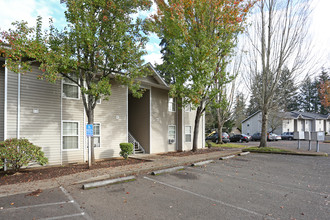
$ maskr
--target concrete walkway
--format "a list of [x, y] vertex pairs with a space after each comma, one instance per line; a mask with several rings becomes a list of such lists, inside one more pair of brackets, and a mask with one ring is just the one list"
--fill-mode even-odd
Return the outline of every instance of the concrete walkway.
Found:
[[0, 186], [0, 197], [22, 193], [26, 193], [40, 189], [43, 190], [61, 186], [65, 186], [84, 183], [97, 181], [132, 175], [144, 174], [156, 170], [172, 167], [186, 165], [190, 165], [193, 163], [206, 160], [217, 159], [225, 156], [238, 154], [242, 152], [241, 149], [229, 149], [208, 153], [181, 157], [158, 155], [153, 154], [149, 155], [143, 155], [133, 156], [133, 158], [148, 160], [148, 162], [111, 168], [105, 168], [88, 171], [46, 180], [7, 185]]

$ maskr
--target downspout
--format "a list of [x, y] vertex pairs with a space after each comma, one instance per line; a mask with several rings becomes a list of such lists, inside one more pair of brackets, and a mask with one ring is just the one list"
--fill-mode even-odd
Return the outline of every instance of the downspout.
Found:
[[129, 139], [128, 141], [129, 128], [128, 130], [129, 123], [128, 108], [128, 100], [129, 102], [128, 97], [129, 99], [128, 95], [129, 91], [128, 93], [128, 87], [125, 88], [127, 88], [126, 91], [126, 128], [127, 132], [126, 133], [127, 137], [125, 138], [127, 138], [126, 142], [128, 143]]
[[4, 88], [4, 140], [8, 139], [7, 138], [7, 103], [8, 99], [7, 101], [8, 93], [8, 70], [6, 64], [7, 63], [5, 60], [5, 78], [4, 85], [5, 83]]
[[86, 137], [87, 139], [86, 134], [86, 111], [84, 105], [83, 107], [84, 111], [83, 112], [83, 131], [84, 129], [83, 134], [83, 160], [85, 163], [86, 159], [86, 152], [85, 152], [87, 148], [86, 145]]
[[[4, 100], [4, 140], [8, 139], [7, 138], [7, 104], [8, 88], [8, 70], [6, 64], [7, 63], [5, 59], [5, 80], [4, 84], [5, 82], [4, 88], [5, 86], [4, 97], [5, 95]], [[4, 163], [3, 167], [4, 171], [7, 171], [6, 159], [4, 159]]]
[[152, 87], [150, 87], [149, 98], [149, 152], [151, 155], [152, 149]]
[[[21, 73], [18, 73], [18, 89], [17, 93], [18, 91], [17, 102], [17, 139], [21, 138], [20, 137], [20, 133], [21, 117], [20, 113], [21, 105], [20, 107], [21, 103], [21, 94], [20, 96], [21, 90], [20, 91], [21, 83]], [[19, 68], [20, 70], [20, 65]]]
[[60, 132], [61, 130], [60, 139], [61, 143], [60, 144], [60, 160], [62, 166], [63, 163], [63, 154], [62, 156], [63, 152], [63, 121], [62, 123], [63, 117], [63, 96], [62, 98], [63, 94], [63, 79], [61, 80], [61, 84], [60, 99], [61, 99], [60, 102]]
[[176, 127], [175, 125], [176, 129], [176, 142], [175, 140], [176, 147], [176, 151], [178, 151], [178, 141], [179, 143], [178, 138], [179, 140], [178, 135], [179, 137], [178, 133], [179, 129], [177, 128], [179, 127], [178, 120], [179, 109], [178, 108], [178, 102], [176, 102]]

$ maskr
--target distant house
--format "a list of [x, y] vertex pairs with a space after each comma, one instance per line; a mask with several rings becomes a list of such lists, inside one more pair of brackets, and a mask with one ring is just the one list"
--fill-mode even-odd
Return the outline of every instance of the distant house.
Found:
[[[0, 141], [10, 138], [26, 138], [43, 149], [51, 165], [86, 161], [88, 157], [88, 146], [85, 134], [87, 119], [83, 106], [80, 90], [77, 86], [66, 79], [60, 80], [53, 84], [37, 79], [37, 75], [41, 72], [35, 65], [31, 73], [24, 74], [16, 74], [3, 67], [5, 60], [0, 57]], [[96, 159], [104, 159], [119, 156], [120, 149], [119, 144], [123, 142], [139, 143], [139, 149], [148, 154], [191, 149], [194, 127], [194, 119], [196, 112], [188, 107], [183, 109], [179, 108], [176, 99], [169, 97], [169, 87], [150, 64], [147, 64], [154, 75], [139, 79], [142, 87], [146, 90], [142, 98], [138, 99], [133, 97], [127, 87], [114, 83], [112, 87], [112, 94], [109, 100], [100, 100], [95, 109], [94, 124], [94, 146]], [[198, 148], [204, 147], [204, 124], [205, 120], [202, 116], [199, 131]]]
[[[316, 114], [317, 113], [303, 112], [294, 111], [290, 112], [283, 112], [278, 113], [276, 117], [269, 119], [268, 127], [268, 131], [273, 131], [273, 133], [280, 134], [284, 132], [305, 131], [309, 131], [313, 132], [318, 131], [322, 131], [330, 133], [330, 114], [326, 115]], [[261, 111], [257, 111], [244, 120], [242, 122], [242, 133], [251, 135], [257, 132], [261, 132], [261, 127], [262, 115]]]

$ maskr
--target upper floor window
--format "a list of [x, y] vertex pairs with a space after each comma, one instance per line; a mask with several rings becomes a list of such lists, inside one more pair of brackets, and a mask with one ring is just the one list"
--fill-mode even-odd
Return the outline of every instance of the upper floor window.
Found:
[[[63, 78], [63, 97], [65, 98], [74, 99], [78, 99], [80, 98], [79, 89], [78, 85], [69, 79], [67, 78]], [[78, 81], [78, 77], [76, 75], [72, 74], [70, 74], [70, 76], [73, 80]]]
[[168, 102], [168, 108], [170, 112], [175, 112], [176, 110], [176, 98], [169, 97]]

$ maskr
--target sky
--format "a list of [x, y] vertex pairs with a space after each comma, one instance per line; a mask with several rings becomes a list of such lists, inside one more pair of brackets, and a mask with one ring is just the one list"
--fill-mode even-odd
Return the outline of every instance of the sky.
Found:
[[[30, 26], [35, 26], [35, 22], [38, 15], [40, 15], [43, 19], [43, 24], [48, 24], [49, 18], [53, 18], [55, 26], [62, 28], [65, 24], [65, 20], [64, 13], [65, 9], [64, 4], [60, 4], [60, 0], [0, 0], [0, 6], [1, 10], [0, 17], [0, 31], [7, 30], [10, 28], [13, 21], [18, 21], [23, 20], [28, 22]], [[330, 0], [313, 0], [312, 6], [314, 9], [312, 13], [311, 20], [310, 34], [313, 41], [313, 50], [312, 54], [317, 54], [320, 68], [323, 66], [329, 68], [330, 68], [330, 31], [329, 18]], [[159, 44], [160, 40], [155, 34], [149, 34], [149, 41], [146, 47], [148, 54], [144, 56], [145, 61], [153, 64], [157, 63], [160, 64], [162, 63]], [[155, 13], [156, 9], [154, 4], [149, 12], [141, 12], [133, 16], [147, 17], [151, 13]]]

